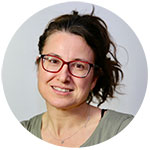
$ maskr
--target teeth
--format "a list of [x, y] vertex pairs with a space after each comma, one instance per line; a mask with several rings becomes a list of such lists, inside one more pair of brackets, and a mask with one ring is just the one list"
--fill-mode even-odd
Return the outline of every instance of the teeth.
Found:
[[53, 87], [55, 90], [63, 92], [69, 92], [71, 90], [66, 89], [62, 89], [58, 87]]

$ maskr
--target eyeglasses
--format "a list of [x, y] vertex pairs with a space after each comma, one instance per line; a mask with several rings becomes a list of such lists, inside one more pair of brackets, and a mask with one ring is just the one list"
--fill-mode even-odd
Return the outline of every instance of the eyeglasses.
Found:
[[85, 78], [88, 74], [90, 71], [92, 67], [98, 67], [94, 64], [92, 64], [88, 62], [79, 60], [75, 60], [68, 62], [67, 62], [60, 58], [59, 57], [48, 54], [44, 55], [41, 55], [38, 57], [42, 58], [42, 66], [45, 71], [52, 73], [57, 73], [61, 70], [65, 63], [66, 64], [68, 65], [68, 70], [71, 75], [75, 77], [81, 78]]

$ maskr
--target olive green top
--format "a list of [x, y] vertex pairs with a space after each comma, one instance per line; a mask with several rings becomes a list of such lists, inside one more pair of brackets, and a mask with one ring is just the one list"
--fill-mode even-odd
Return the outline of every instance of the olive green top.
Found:
[[[125, 114], [111, 110], [107, 110], [103, 117], [101, 119], [98, 125], [93, 133], [85, 143], [80, 146], [82, 147], [91, 146], [97, 144], [98, 144], [109, 139], [114, 136], [127, 126], [133, 118], [133, 116], [128, 114]], [[27, 121], [22, 121], [21, 124], [30, 132], [39, 138], [42, 139], [41, 136], [41, 129], [42, 117], [43, 113], [34, 117]]]

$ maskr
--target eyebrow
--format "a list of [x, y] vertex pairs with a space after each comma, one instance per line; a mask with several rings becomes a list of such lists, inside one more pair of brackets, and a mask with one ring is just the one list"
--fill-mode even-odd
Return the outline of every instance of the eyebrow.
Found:
[[58, 57], [62, 59], [61, 56], [58, 55], [54, 53], [48, 53], [48, 55], [52, 55]]
[[75, 58], [77, 59], [73, 59], [79, 61], [90, 62], [88, 60], [79, 58]]
[[[71, 61], [75, 61], [74, 60], [80, 61], [89, 62], [90, 63], [88, 60], [80, 58], [76, 58]], [[48, 55], [52, 55], [60, 58], [63, 59], [60, 55], [53, 53], [48, 53]]]

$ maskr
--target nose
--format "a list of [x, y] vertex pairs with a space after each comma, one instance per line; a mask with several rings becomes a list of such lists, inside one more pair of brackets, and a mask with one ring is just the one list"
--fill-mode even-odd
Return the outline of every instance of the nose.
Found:
[[63, 83], [69, 82], [70, 80], [70, 74], [68, 69], [68, 65], [66, 64], [64, 64], [60, 71], [59, 71], [57, 75], [57, 79]]

